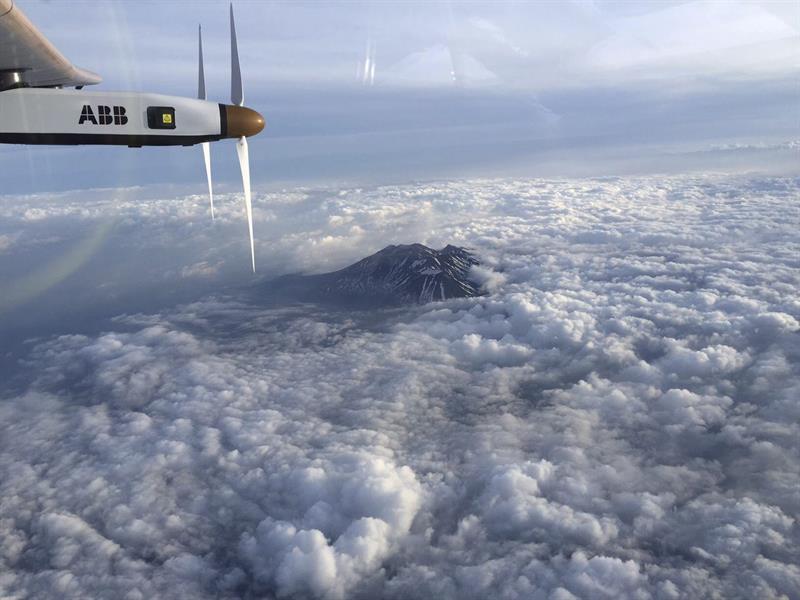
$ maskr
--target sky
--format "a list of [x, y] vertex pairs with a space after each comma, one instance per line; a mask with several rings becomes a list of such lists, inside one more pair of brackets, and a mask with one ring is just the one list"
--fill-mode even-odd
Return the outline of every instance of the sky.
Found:
[[[383, 183], [451, 176], [574, 176], [684, 171], [691, 169], [755, 170], [784, 174], [794, 167], [798, 130], [796, 77], [800, 52], [800, 9], [792, 2], [331, 2], [242, 2], [237, 3], [239, 43], [247, 103], [266, 115], [267, 131], [252, 140], [255, 183], [265, 186], [304, 183]], [[35, 24], [70, 60], [105, 77], [98, 89], [151, 91], [192, 96], [196, 89], [196, 27], [203, 24], [207, 86], [210, 99], [229, 99], [229, 47], [226, 2], [81, 1], [66, 3], [29, 0], [20, 4]], [[0, 159], [12, 174], [3, 184], [14, 193], [149, 183], [204, 183], [199, 152], [184, 148], [138, 150], [83, 148], [77, 162], [75, 148], [0, 149]], [[237, 169], [231, 142], [214, 145], [214, 170], [220, 183], [236, 181]], [[370, 57], [375, 75], [364, 83], [364, 62]]]
[[[0, 597], [56, 599], [423, 599], [630, 600], [800, 598], [800, 160], [798, 74], [800, 7], [790, 2], [423, 2], [237, 2], [236, 12], [247, 104], [265, 113], [268, 128], [250, 142], [257, 274], [252, 274], [241, 188], [232, 142], [213, 143], [216, 219], [211, 220], [200, 149], [0, 147]], [[192, 95], [196, 87], [196, 25], [202, 22], [209, 96], [225, 101], [229, 86], [226, 2], [20, 1], [27, 14], [69, 59], [106, 77], [101, 87]], [[283, 275], [333, 272], [392, 244], [467, 247], [480, 262], [471, 273], [480, 297], [371, 309], [274, 299], [272, 280]]]

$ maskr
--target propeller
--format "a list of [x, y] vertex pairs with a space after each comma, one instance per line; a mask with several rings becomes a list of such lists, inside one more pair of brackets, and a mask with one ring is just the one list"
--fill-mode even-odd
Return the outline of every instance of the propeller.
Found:
[[[247, 136], [254, 135], [263, 130], [265, 124], [262, 115], [251, 109], [243, 106], [243, 91], [233, 8], [232, 2], [230, 8], [231, 62], [231, 105], [220, 104], [221, 133], [220, 137], [237, 139], [237, 152], [244, 190], [245, 207], [248, 225], [252, 269], [255, 273], [255, 254], [249, 156]], [[206, 101], [206, 92], [204, 72], [202, 38], [202, 29], [198, 26], [198, 99]], [[207, 178], [212, 219], [215, 218], [211, 169], [210, 142], [202, 142], [202, 147]]]
[[[237, 152], [243, 184], [246, 214], [247, 218], [251, 253], [252, 269], [255, 273], [255, 258], [253, 224], [248, 143], [244, 134], [237, 141]], [[231, 56], [231, 104], [241, 107], [243, 103], [243, 90], [233, 9], [231, 2], [230, 10]]]
[[[205, 168], [207, 179], [212, 220], [215, 220], [215, 214], [213, 198], [213, 192], [211, 170], [210, 143], [204, 141], [201, 145], [203, 153]], [[202, 35], [202, 28], [198, 25], [198, 54], [199, 58], [198, 75], [198, 99], [206, 100], [206, 95], [203, 58]]]

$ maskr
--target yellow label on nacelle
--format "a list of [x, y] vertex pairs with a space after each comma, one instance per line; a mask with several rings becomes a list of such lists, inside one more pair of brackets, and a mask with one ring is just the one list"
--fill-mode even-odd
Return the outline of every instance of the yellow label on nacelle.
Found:
[[172, 124], [173, 120], [173, 118], [171, 114], [167, 113], [163, 113], [162, 116], [162, 123], [165, 124]]

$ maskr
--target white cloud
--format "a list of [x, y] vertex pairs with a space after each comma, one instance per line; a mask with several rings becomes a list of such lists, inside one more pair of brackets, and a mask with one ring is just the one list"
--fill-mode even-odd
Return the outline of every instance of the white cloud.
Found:
[[289, 522], [265, 518], [257, 527], [254, 535], [244, 533], [238, 550], [245, 562], [250, 564], [257, 580], [268, 589], [276, 589], [279, 596], [310, 594], [326, 598], [343, 598], [348, 596], [356, 586], [374, 575], [407, 533], [420, 504], [421, 490], [413, 472], [407, 467], [397, 468], [381, 458], [355, 457], [342, 457], [343, 474], [334, 474], [320, 467], [308, 468], [296, 473], [298, 505], [309, 506], [304, 516], [309, 528], [299, 529]]
[[[316, 306], [263, 306], [261, 285], [157, 311], [118, 317], [104, 331], [42, 336], [28, 350], [15, 382], [3, 386], [0, 422], [0, 592], [11, 597], [235, 598], [243, 595], [322, 598], [676, 598], [796, 596], [800, 588], [797, 484], [800, 374], [798, 359], [797, 181], [727, 177], [568, 180], [486, 180], [342, 190], [307, 190], [281, 202], [281, 194], [259, 195], [258, 230], [270, 240], [268, 266], [282, 272], [333, 269], [389, 243], [464, 244], [486, 258], [487, 296], [377, 313], [335, 311]], [[3, 206], [22, 239], [46, 238], [67, 221], [66, 238], [114, 212], [131, 224], [114, 232], [114, 246], [141, 253], [175, 239], [195, 248], [210, 237], [201, 205], [176, 200], [85, 204], [66, 198], [54, 208], [37, 198]], [[223, 271], [238, 251], [224, 242], [203, 259]], [[222, 196], [218, 221], [242, 224]], [[32, 260], [15, 243], [1, 260]], [[51, 215], [30, 223], [23, 214], [36, 207]], [[151, 275], [130, 272], [136, 286]]]

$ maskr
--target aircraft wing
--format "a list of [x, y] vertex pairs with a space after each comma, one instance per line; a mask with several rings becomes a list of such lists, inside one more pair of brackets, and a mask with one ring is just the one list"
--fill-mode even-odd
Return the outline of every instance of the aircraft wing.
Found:
[[22, 72], [22, 79], [25, 84], [34, 87], [63, 86], [72, 87], [95, 84], [102, 81], [101, 77], [93, 73], [74, 66], [60, 53], [28, 19], [13, 0], [0, 0], [0, 76], [4, 72]]

